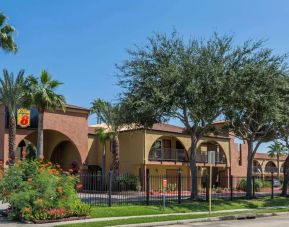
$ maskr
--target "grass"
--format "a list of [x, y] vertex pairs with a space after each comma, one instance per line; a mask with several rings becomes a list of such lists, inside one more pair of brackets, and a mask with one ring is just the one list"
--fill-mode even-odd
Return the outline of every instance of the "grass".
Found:
[[[209, 217], [208, 214], [193, 214], [195, 215], [189, 214], [183, 214], [185, 215], [171, 216], [153, 217], [149, 217], [131, 218], [119, 220], [107, 221], [96, 222], [84, 223], [77, 224], [61, 225], [64, 227], [99, 227], [106, 226], [123, 225], [132, 224], [145, 223], [156, 222], [169, 221], [184, 220], [201, 218], [205, 218]], [[289, 209], [279, 209], [277, 210], [260, 210], [250, 211], [250, 214], [262, 213], [279, 212], [284, 212], [289, 210]], [[211, 217], [226, 216], [235, 214], [237, 213], [231, 212], [229, 213], [224, 213], [212, 214]], [[238, 214], [244, 214], [247, 212], [238, 212]]]
[[[112, 217], [128, 216], [147, 215], [159, 214], [182, 213], [197, 212], [204, 211], [208, 211], [208, 203], [203, 201], [195, 201], [193, 202], [187, 202], [180, 204], [175, 203], [171, 203], [163, 210], [162, 206], [152, 205], [148, 206], [144, 205], [127, 205], [108, 207], [92, 207], [91, 218]], [[232, 201], [220, 200], [214, 200], [212, 203], [212, 211], [227, 210], [235, 209], [256, 208], [260, 208], [278, 206], [289, 206], [289, 198], [279, 197], [272, 199], [266, 197], [264, 198], [255, 199], [249, 200], [236, 200]]]

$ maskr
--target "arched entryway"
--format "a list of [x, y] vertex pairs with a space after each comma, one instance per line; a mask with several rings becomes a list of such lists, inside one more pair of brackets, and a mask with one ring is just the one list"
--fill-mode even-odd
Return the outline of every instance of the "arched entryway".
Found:
[[81, 162], [81, 158], [78, 151], [73, 143], [69, 141], [63, 141], [56, 145], [51, 154], [50, 161], [55, 164], [59, 164], [60, 165], [62, 169], [66, 170], [70, 169], [77, 170], [80, 168]]
[[[63, 170], [74, 169], [78, 169], [81, 167], [82, 163], [81, 157], [79, 151], [76, 146], [70, 138], [62, 133], [58, 131], [52, 130], [44, 130], [44, 159], [48, 160], [55, 164], [59, 164]], [[27, 147], [28, 144], [32, 145], [35, 147], [37, 143], [37, 131], [34, 131], [25, 137], [18, 145], [18, 154], [20, 158], [21, 152], [24, 148], [22, 147]]]

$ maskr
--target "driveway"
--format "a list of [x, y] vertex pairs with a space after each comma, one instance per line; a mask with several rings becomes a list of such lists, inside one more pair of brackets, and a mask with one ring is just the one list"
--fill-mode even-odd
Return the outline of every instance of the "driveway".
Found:
[[287, 227], [289, 226], [289, 216], [277, 216], [262, 218], [242, 220], [225, 221], [207, 222], [189, 223], [181, 225], [170, 225], [168, 226], [175, 227], [191, 227], [195, 226], [214, 227], [246, 227], [284, 227], [282, 226]]

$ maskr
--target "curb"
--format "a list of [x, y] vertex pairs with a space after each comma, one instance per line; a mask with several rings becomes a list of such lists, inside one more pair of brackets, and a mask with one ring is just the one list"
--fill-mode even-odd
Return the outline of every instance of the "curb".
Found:
[[276, 213], [272, 212], [274, 213], [253, 214], [232, 215], [226, 216], [215, 217], [205, 218], [191, 219], [172, 221], [156, 222], [146, 223], [140, 224], [142, 223], [135, 224], [117, 225], [114, 227], [126, 227], [124, 226], [131, 227], [152, 227], [159, 226], [174, 225], [185, 224], [203, 222], [223, 221], [236, 220], [241, 220], [252, 219], [268, 217], [276, 216], [289, 215], [289, 212], [284, 212]]

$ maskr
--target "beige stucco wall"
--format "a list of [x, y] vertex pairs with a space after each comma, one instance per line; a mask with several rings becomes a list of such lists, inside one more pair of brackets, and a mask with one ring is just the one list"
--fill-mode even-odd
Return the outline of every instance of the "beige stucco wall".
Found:
[[120, 169], [121, 173], [128, 173], [136, 175], [140, 174], [139, 173], [139, 169], [144, 162], [144, 149], [145, 145], [144, 136], [144, 131], [138, 130], [134, 130], [136, 131], [130, 131], [122, 132], [119, 134], [120, 150]]
[[108, 139], [105, 143], [100, 141], [99, 140], [96, 135], [88, 135], [88, 152], [86, 157], [85, 162], [87, 165], [97, 165], [102, 168], [102, 155], [104, 147], [105, 145], [106, 161], [106, 172], [110, 170], [111, 160], [112, 162], [111, 147], [111, 143]]

